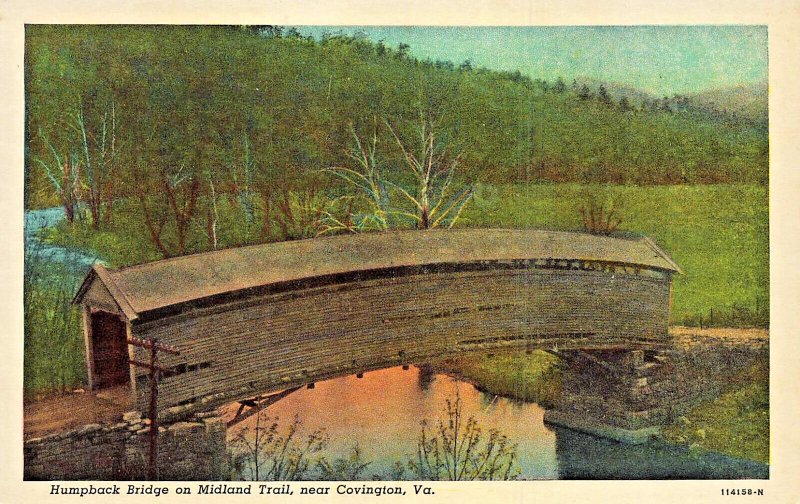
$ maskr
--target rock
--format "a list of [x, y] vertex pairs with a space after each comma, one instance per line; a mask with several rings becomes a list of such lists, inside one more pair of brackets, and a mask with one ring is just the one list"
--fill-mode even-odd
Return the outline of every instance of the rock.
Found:
[[208, 411], [204, 412], [199, 412], [195, 414], [195, 418], [200, 419], [211, 418], [220, 416], [218, 415], [220, 414], [216, 411]]
[[76, 435], [84, 435], [101, 430], [102, 426], [99, 424], [88, 424], [74, 431]]
[[185, 415], [192, 410], [195, 406], [191, 404], [175, 406], [166, 409], [158, 416], [168, 419], [177, 418], [181, 416]]
[[207, 433], [211, 434], [219, 432], [226, 432], [226, 427], [224, 423], [221, 418], [206, 418], [202, 420], [204, 425]]
[[123, 414], [122, 419], [126, 422], [135, 423], [141, 420], [142, 416], [141, 411], [130, 411]]
[[191, 432], [195, 430], [199, 430], [204, 429], [204, 425], [200, 423], [186, 422], [179, 422], [172, 425], [168, 428], [169, 431], [178, 434], [183, 433], [187, 433]]

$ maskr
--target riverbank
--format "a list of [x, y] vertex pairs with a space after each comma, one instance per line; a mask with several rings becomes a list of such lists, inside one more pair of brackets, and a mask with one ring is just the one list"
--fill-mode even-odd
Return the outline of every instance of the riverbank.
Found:
[[694, 452], [717, 452], [766, 464], [770, 462], [769, 407], [769, 335], [766, 329], [710, 329], [674, 328], [672, 332], [677, 345], [693, 356], [699, 356], [695, 361], [706, 362], [704, 355], [714, 355], [720, 364], [704, 370], [703, 375], [719, 374], [715, 381], [719, 384], [719, 393], [702, 401], [663, 430], [664, 440], [687, 447]]
[[[676, 380], [685, 383], [686, 393], [696, 396], [693, 407], [663, 430], [663, 441], [687, 448], [693, 453], [714, 452], [767, 464], [769, 460], [769, 335], [766, 329], [743, 329], [674, 327], [669, 329], [677, 347], [674, 353]], [[433, 363], [434, 369], [475, 384], [488, 393], [543, 405], [551, 404], [559, 392], [560, 376], [556, 358], [540, 350], [528, 354], [521, 352], [493, 355], [474, 355]]]

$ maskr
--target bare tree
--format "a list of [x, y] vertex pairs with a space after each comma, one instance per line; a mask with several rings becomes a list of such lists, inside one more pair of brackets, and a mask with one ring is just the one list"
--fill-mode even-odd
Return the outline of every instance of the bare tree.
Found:
[[[183, 166], [174, 173], [163, 172], [159, 174], [146, 175], [136, 185], [138, 198], [144, 222], [152, 243], [164, 258], [185, 254], [187, 234], [189, 227], [195, 216], [200, 188], [200, 182], [197, 175], [183, 172]], [[176, 235], [175, 243], [171, 247], [162, 235], [171, 214], [174, 223]], [[160, 201], [152, 202], [151, 193], [157, 189], [161, 190], [166, 198], [166, 206]], [[155, 187], [148, 181], [155, 177], [159, 182]]]
[[101, 220], [101, 207], [105, 205], [105, 221], [110, 222], [113, 200], [113, 172], [117, 158], [116, 121], [115, 103], [111, 101], [109, 109], [103, 112], [94, 128], [87, 124], [82, 103], [78, 108], [72, 119], [73, 125], [79, 136], [84, 166], [81, 188], [85, 194], [85, 200], [91, 215], [92, 227], [98, 230]]
[[210, 170], [206, 170], [205, 176], [208, 187], [208, 192], [207, 197], [208, 203], [206, 206], [206, 226], [205, 233], [210, 245], [212, 246], [214, 250], [217, 250], [218, 246], [217, 228], [219, 219], [219, 214], [217, 204], [217, 196], [213, 177]]
[[439, 227], [452, 227], [474, 194], [474, 184], [457, 179], [460, 154], [452, 155], [448, 146], [439, 139], [437, 132], [437, 119], [421, 107], [419, 114], [419, 122], [414, 127], [413, 141], [406, 141], [388, 119], [383, 120], [392, 138], [402, 153], [403, 165], [413, 181], [413, 187], [404, 187], [403, 182], [389, 180], [390, 171], [383, 168], [379, 160], [378, 145], [380, 136], [376, 119], [369, 138], [363, 139], [351, 124], [351, 134], [354, 140], [353, 147], [345, 153], [353, 163], [350, 167], [335, 166], [324, 170], [343, 179], [366, 196], [370, 211], [363, 213], [351, 213], [352, 205], [348, 204], [345, 218], [337, 218], [331, 212], [325, 215], [325, 226], [322, 233], [344, 230], [354, 232], [372, 230], [384, 230], [394, 225], [396, 216], [408, 219], [419, 229], [427, 229]]
[[255, 198], [254, 183], [254, 174], [256, 170], [255, 162], [251, 153], [250, 141], [247, 134], [244, 134], [242, 145], [243, 149], [241, 163], [232, 163], [230, 171], [231, 189], [237, 203], [244, 215], [245, 221], [248, 231], [254, 219]]
[[406, 142], [387, 119], [385, 123], [396, 143], [402, 152], [406, 167], [413, 177], [416, 187], [410, 191], [403, 188], [400, 184], [390, 183], [393, 189], [397, 191], [413, 205], [413, 211], [401, 213], [413, 219], [420, 230], [443, 226], [452, 227], [459, 217], [462, 210], [473, 196], [474, 188], [472, 184], [458, 184], [455, 178], [461, 154], [451, 155], [448, 147], [437, 139], [437, 119], [430, 113], [420, 108], [418, 124], [415, 129], [416, 141]]
[[585, 197], [585, 203], [580, 206], [578, 210], [581, 217], [584, 230], [592, 234], [609, 235], [616, 231], [622, 223], [622, 218], [620, 214], [620, 208], [621, 204], [618, 198], [608, 197], [601, 194], [599, 195], [592, 192]]
[[162, 176], [162, 185], [175, 222], [177, 238], [177, 255], [185, 254], [186, 235], [190, 222], [194, 217], [200, 185], [198, 177], [193, 174], [182, 174], [183, 166], [175, 174]]
[[354, 232], [373, 230], [383, 231], [389, 227], [389, 217], [391, 213], [387, 184], [377, 159], [378, 133], [377, 118], [373, 118], [373, 128], [370, 138], [362, 140], [352, 123], [350, 129], [354, 142], [353, 147], [344, 153], [354, 164], [354, 168], [336, 166], [324, 169], [359, 189], [366, 196], [370, 211], [354, 215], [352, 211], [352, 198], [340, 198], [348, 201], [344, 218], [337, 217], [331, 212], [325, 213], [321, 234], [343, 230]]
[[148, 201], [149, 195], [146, 190], [140, 188], [137, 192], [137, 196], [145, 225], [148, 231], [148, 234], [152, 243], [165, 259], [173, 256], [162, 239], [162, 233], [166, 224], [167, 216], [165, 212], [152, 209]]
[[34, 162], [43, 169], [51, 185], [57, 194], [64, 211], [67, 222], [72, 225], [75, 215], [75, 207], [79, 190], [79, 164], [78, 157], [74, 153], [60, 154], [40, 129], [39, 137], [51, 155], [52, 159], [48, 161], [38, 157], [34, 158]]

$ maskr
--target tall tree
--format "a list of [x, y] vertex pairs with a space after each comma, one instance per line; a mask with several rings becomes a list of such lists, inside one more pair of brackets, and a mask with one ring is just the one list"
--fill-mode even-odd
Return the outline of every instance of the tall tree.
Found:
[[608, 105], [612, 104], [611, 103], [611, 98], [607, 90], [603, 84], [602, 83], [599, 87], [598, 92], [598, 100], [602, 103]]

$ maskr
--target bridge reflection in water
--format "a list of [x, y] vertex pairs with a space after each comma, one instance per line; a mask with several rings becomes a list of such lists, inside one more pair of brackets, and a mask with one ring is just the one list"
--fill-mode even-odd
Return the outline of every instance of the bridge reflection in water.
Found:
[[[301, 389], [271, 406], [262, 413], [270, 418], [278, 417], [282, 426], [290, 424], [296, 414], [302, 420], [304, 431], [309, 433], [323, 427], [331, 439], [326, 452], [332, 457], [347, 457], [356, 442], [362, 451], [364, 460], [372, 462], [362, 476], [369, 480], [373, 474], [388, 474], [396, 460], [405, 463], [408, 456], [414, 454], [422, 420], [426, 419], [434, 425], [437, 418], [446, 419], [445, 401], [460, 396], [464, 415], [474, 415], [485, 432], [494, 427], [518, 444], [519, 462], [525, 479], [554, 479], [558, 477], [554, 432], [543, 423], [543, 409], [536, 404], [517, 402], [480, 392], [472, 385], [445, 375], [423, 372], [415, 365], [404, 371], [400, 366], [367, 373], [360, 379], [353, 375], [317, 383], [313, 390]], [[228, 438], [232, 439], [243, 427], [254, 428], [256, 418], [252, 417], [228, 429]], [[237, 404], [227, 406], [226, 415], [229, 419], [236, 413]]]

